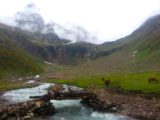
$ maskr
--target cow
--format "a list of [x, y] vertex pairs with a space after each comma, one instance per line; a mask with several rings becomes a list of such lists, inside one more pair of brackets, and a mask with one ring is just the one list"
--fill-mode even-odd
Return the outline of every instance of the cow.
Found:
[[158, 83], [159, 81], [154, 77], [152, 77], [148, 79], [148, 81], [150, 84], [153, 83]]

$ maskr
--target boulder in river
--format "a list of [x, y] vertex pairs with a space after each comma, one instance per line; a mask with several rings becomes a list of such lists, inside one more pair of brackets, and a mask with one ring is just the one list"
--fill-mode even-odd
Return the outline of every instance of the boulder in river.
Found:
[[83, 98], [81, 102], [81, 103], [92, 108], [93, 110], [105, 112], [117, 112], [120, 108], [121, 107], [117, 104], [110, 103], [106, 102], [103, 102], [102, 99], [101, 101], [97, 95], [93, 94], [93, 95], [83, 97]]

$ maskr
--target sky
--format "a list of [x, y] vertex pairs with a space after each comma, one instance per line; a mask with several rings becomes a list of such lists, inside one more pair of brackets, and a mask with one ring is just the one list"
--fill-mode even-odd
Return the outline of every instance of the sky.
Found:
[[12, 24], [12, 18], [15, 14], [16, 12], [21, 11], [22, 11], [27, 4], [34, 3], [39, 9], [40, 14], [43, 16], [46, 22], [50, 21], [54, 21], [54, 22], [64, 26], [70, 24], [81, 26], [85, 28], [88, 31], [93, 34], [98, 38], [90, 41], [99, 44], [108, 41], [112, 41], [123, 37], [131, 33], [150, 17], [160, 13], [160, 0], [0, 0], [0, 21], [3, 22], [7, 23]]

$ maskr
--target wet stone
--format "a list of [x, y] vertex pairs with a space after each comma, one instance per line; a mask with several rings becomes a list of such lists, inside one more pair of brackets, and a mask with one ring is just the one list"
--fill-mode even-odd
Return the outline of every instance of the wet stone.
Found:
[[49, 101], [44, 101], [40, 99], [36, 99], [38, 100], [27, 101], [29, 102], [20, 103], [13, 105], [9, 105], [5, 107], [5, 108], [0, 111], [0, 120], [6, 120], [16, 118], [16, 120], [18, 119], [23, 120], [29, 120], [35, 117], [45, 115], [53, 115], [55, 113], [55, 109], [51, 102]]

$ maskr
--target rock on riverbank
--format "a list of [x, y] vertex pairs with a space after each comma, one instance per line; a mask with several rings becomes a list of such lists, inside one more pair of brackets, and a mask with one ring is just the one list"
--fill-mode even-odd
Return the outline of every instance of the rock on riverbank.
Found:
[[45, 101], [40, 99], [35, 99], [37, 100], [28, 101], [23, 103], [19, 103], [12, 105], [3, 106], [3, 108], [0, 108], [0, 119], [3, 120], [27, 120], [34, 119], [34, 117], [36, 117], [40, 116], [53, 114], [55, 113], [55, 109], [53, 105], [49, 101]]
[[100, 98], [96, 95], [93, 94], [92, 96], [87, 96], [82, 99], [81, 103], [88, 106], [89, 108], [90, 106], [93, 110], [105, 112], [117, 112], [120, 106], [118, 104], [112, 103], [108, 103], [104, 101], [100, 100]]
[[108, 90], [104, 89], [93, 89], [93, 91], [95, 94], [94, 96], [90, 96], [85, 98], [83, 98], [82, 103], [92, 108], [97, 111], [112, 112], [114, 112], [129, 116], [135, 118], [139, 120], [160, 120], [160, 99], [156, 99], [153, 97], [152, 99], [148, 100], [141, 97], [137, 95], [129, 94], [123, 94], [115, 92], [112, 92]]

